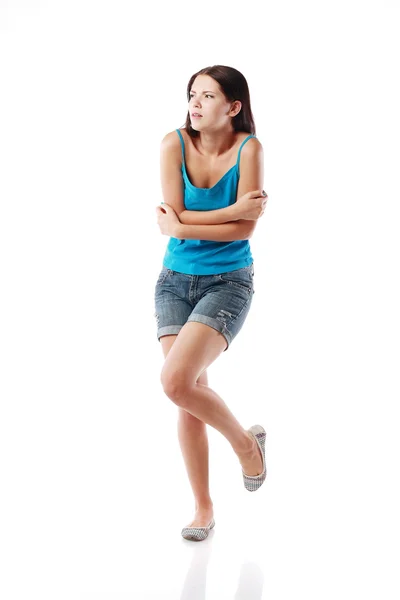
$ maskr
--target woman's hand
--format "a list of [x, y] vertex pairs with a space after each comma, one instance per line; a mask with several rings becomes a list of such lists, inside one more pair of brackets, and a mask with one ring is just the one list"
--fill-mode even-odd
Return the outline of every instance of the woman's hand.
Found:
[[262, 190], [254, 190], [256, 191], [251, 191], [239, 198], [234, 205], [236, 212], [236, 219], [256, 220], [263, 215], [268, 198], [267, 194]]
[[157, 221], [160, 228], [161, 233], [168, 236], [173, 237], [178, 237], [178, 228], [181, 223], [178, 216], [174, 210], [169, 204], [163, 203], [162, 205], [156, 207]]

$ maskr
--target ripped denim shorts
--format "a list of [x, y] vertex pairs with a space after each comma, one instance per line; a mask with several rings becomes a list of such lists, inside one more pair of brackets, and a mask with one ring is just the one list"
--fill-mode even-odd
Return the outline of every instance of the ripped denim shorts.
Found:
[[155, 288], [155, 315], [157, 326], [157, 337], [159, 341], [162, 335], [177, 334], [186, 322], [193, 321], [203, 323], [217, 330], [224, 336], [227, 343], [225, 352], [242, 327], [249, 312], [254, 292], [254, 263], [246, 267], [214, 275], [193, 275], [176, 272], [163, 266], [158, 278]]

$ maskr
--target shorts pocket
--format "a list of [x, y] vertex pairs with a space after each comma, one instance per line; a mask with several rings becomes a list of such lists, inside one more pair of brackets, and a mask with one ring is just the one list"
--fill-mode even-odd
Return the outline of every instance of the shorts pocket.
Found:
[[167, 278], [173, 271], [165, 267], [163, 267], [158, 277], [157, 281], [156, 286], [161, 285], [164, 283]]

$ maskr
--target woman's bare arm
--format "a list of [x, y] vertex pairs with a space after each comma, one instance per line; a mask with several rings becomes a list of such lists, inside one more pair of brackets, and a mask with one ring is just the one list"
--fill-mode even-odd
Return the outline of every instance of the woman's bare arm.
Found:
[[214, 225], [221, 224], [237, 220], [240, 218], [235, 204], [221, 209], [201, 211], [183, 210], [178, 216], [181, 223], [188, 225]]
[[253, 229], [253, 221], [247, 220], [238, 220], [236, 221], [223, 224], [205, 225], [194, 225], [178, 224], [174, 237], [178, 239], [188, 239], [207, 240], [225, 242], [248, 239], [251, 237]]

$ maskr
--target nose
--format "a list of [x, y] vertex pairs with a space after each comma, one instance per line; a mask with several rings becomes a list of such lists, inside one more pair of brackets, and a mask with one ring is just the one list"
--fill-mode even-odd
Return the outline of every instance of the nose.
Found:
[[192, 109], [199, 108], [200, 108], [200, 105], [198, 101], [193, 98], [192, 99], [191, 105]]

